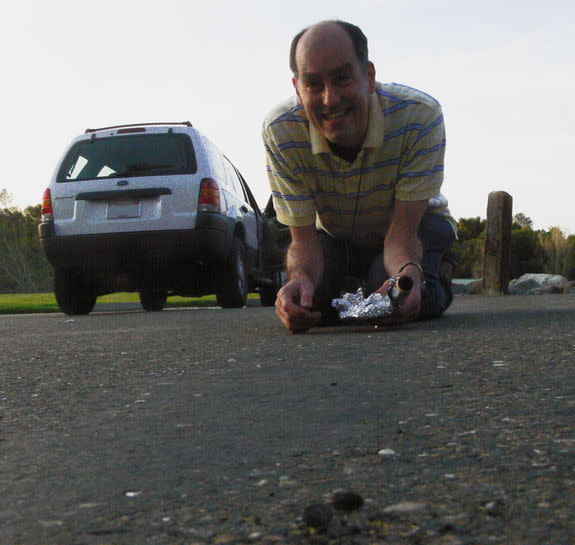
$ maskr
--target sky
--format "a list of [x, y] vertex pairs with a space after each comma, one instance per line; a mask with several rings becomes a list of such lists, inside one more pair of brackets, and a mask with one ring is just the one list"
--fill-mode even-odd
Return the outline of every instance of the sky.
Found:
[[86, 129], [126, 123], [188, 120], [210, 138], [242, 172], [262, 208], [269, 197], [261, 135], [262, 121], [268, 110], [293, 94], [288, 60], [291, 38], [301, 29], [320, 20], [339, 18], [360, 26], [368, 38], [370, 54], [379, 82], [398, 82], [423, 90], [440, 101], [444, 112], [447, 135], [444, 193], [454, 218], [484, 216], [490, 191], [507, 191], [513, 198], [513, 211], [525, 213], [540, 230], [559, 225], [567, 233], [575, 234], [575, 175], [571, 159], [575, 151], [575, 4], [572, 0], [449, 0], [400, 2], [396, 0], [295, 0], [286, 2], [221, 0], [99, 0], [95, 2], [22, 0], [3, 13], [0, 35], [3, 74], [1, 114], [5, 129], [0, 132], [0, 146], [4, 164], [0, 189], [8, 189], [14, 205], [21, 207], [39, 203], [61, 156], [73, 138]]

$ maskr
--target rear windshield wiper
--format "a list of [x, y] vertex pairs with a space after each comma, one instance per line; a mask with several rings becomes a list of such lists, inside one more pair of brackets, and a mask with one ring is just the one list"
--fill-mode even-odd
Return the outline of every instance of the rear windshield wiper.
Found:
[[180, 170], [180, 168], [172, 165], [158, 165], [142, 163], [130, 165], [123, 171], [117, 174], [118, 177], [129, 176], [136, 176], [148, 174], [168, 173]]

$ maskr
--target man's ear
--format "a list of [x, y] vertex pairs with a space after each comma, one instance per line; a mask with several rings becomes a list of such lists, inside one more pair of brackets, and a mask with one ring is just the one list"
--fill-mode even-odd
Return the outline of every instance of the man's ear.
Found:
[[376, 73], [374, 63], [370, 62], [368, 64], [368, 74], [369, 88], [369, 92], [370, 94], [375, 92], [376, 90], [376, 79], [375, 81]]
[[300, 95], [297, 83], [297, 78], [295, 77], [292, 78], [292, 83], [295, 89], [297, 97], [298, 103], [301, 106], [303, 106]]

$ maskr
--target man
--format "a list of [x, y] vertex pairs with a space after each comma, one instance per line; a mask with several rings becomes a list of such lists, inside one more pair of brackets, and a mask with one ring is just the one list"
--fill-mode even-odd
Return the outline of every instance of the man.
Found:
[[291, 333], [303, 332], [320, 323], [332, 323], [338, 319], [330, 301], [344, 290], [350, 277], [361, 279], [369, 292], [387, 293], [390, 276], [407, 275], [413, 280], [413, 288], [392, 319], [402, 321], [440, 316], [451, 302], [450, 282], [439, 274], [444, 253], [455, 239], [455, 223], [441, 194], [445, 137], [441, 107], [434, 98], [402, 85], [376, 83], [374, 65], [368, 59], [367, 41], [359, 27], [341, 21], [324, 21], [299, 32], [292, 42], [290, 60], [296, 97], [276, 108], [266, 119], [263, 130], [269, 179], [278, 221], [290, 227], [291, 242], [287, 255], [287, 282], [278, 293], [275, 312]]

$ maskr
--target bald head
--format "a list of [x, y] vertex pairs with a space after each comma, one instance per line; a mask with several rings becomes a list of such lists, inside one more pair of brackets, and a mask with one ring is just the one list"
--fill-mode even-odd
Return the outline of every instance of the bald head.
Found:
[[359, 27], [347, 22], [336, 20], [331, 21], [323, 21], [306, 28], [297, 34], [292, 41], [290, 52], [290, 67], [295, 77], [298, 78], [298, 59], [304, 51], [309, 51], [321, 45], [324, 48], [332, 44], [335, 46], [343, 40], [349, 40], [357, 58], [361, 65], [367, 67], [369, 61], [367, 39]]
[[[364, 140], [367, 130], [369, 118], [369, 96], [376, 90], [375, 77], [375, 69], [372, 63], [367, 60], [367, 44], [362, 32], [352, 25], [335, 21], [326, 21], [312, 26], [299, 35], [292, 45], [294, 76], [292, 80], [299, 104], [303, 107], [310, 122], [329, 143], [359, 151]], [[352, 34], [347, 30], [352, 27]], [[356, 39], [359, 33], [361, 39]]]

